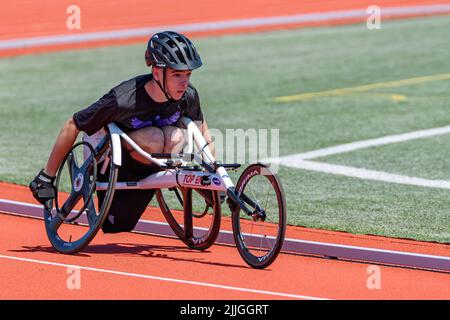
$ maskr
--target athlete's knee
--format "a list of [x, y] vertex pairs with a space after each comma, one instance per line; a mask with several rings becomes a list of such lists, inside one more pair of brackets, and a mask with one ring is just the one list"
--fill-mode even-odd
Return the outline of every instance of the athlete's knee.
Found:
[[163, 131], [159, 128], [155, 127], [151, 127], [150, 129], [149, 127], [148, 137], [145, 143], [147, 148], [151, 150], [151, 152], [161, 152], [164, 147], [164, 142], [165, 140]]
[[178, 128], [174, 128], [165, 139], [166, 144], [169, 143], [178, 144], [186, 142], [185, 131], [185, 130]]
[[160, 128], [156, 127], [147, 127], [134, 131], [129, 134], [130, 138], [141, 147], [144, 151], [152, 153], [157, 153], [162, 151], [164, 147], [164, 133]]
[[180, 152], [184, 144], [186, 143], [187, 139], [185, 130], [175, 127], [164, 127], [164, 137], [165, 143], [164, 150], [166, 150], [166, 152], [174, 152], [172, 153]]

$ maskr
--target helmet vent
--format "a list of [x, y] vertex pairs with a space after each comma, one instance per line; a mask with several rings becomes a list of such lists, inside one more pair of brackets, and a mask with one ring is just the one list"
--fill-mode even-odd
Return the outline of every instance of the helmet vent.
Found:
[[148, 50], [152, 53], [153, 61], [160, 60], [164, 61], [166, 63], [166, 67], [178, 70], [193, 70], [199, 68], [202, 64], [201, 58], [190, 40], [182, 35], [172, 31], [166, 31], [154, 35], [150, 40], [148, 46]]
[[175, 52], [179, 60], [179, 61], [184, 62], [185, 62], [183, 57], [180, 51], [178, 50]]

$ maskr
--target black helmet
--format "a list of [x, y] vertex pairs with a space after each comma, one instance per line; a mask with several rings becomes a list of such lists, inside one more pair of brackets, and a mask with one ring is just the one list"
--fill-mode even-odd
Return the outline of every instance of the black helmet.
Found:
[[202, 64], [201, 59], [194, 45], [188, 38], [183, 35], [173, 31], [164, 31], [153, 35], [148, 42], [147, 49], [145, 56], [147, 66], [154, 66], [179, 70], [193, 70], [199, 68]]

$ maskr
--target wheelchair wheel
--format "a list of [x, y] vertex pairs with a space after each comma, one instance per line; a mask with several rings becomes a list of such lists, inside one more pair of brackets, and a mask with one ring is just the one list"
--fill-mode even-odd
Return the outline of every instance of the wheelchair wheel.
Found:
[[[112, 163], [112, 147], [109, 137], [104, 146], [97, 154], [88, 142], [80, 142], [74, 145], [66, 156], [58, 170], [55, 182], [56, 192], [55, 200], [49, 200], [44, 207], [44, 218], [47, 235], [53, 247], [59, 252], [69, 254], [78, 252], [90, 243], [102, 225], [108, 213], [114, 193], [114, 188], [119, 168]], [[105, 197], [100, 207], [94, 194], [96, 189], [97, 178], [103, 176], [107, 177], [107, 184]], [[79, 224], [84, 226], [73, 226]], [[99, 176], [96, 175], [99, 170]]]
[[[162, 212], [173, 231], [188, 247], [197, 250], [205, 250], [211, 246], [215, 241], [220, 231], [221, 205], [219, 193], [215, 191], [203, 190], [199, 192], [190, 188], [177, 188], [169, 190], [161, 189], [156, 191], [157, 200]], [[205, 214], [208, 209], [208, 205], [204, 197], [206, 195], [213, 212]]]
[[233, 233], [236, 245], [240, 254], [247, 264], [254, 268], [262, 269], [267, 267], [274, 262], [280, 251], [284, 241], [286, 226], [286, 206], [284, 193], [281, 185], [276, 175], [270, 170], [268, 166], [261, 164], [253, 164], [246, 168], [240, 177], [235, 187], [235, 191], [240, 198], [246, 203], [247, 207], [253, 210], [253, 214], [250, 216], [242, 210], [239, 206], [232, 204], [232, 219]]

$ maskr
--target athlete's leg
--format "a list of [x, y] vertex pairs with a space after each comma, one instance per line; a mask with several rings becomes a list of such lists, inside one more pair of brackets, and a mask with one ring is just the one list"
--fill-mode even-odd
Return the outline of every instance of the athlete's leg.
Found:
[[[164, 133], [160, 128], [156, 127], [147, 127], [128, 133], [128, 136], [145, 151], [148, 153], [161, 153], [164, 148]], [[130, 153], [133, 159], [145, 164], [150, 164], [151, 162], [142, 156], [127, 143], [125, 143], [125, 147]]]
[[186, 138], [187, 133], [185, 129], [180, 128], [172, 126], [166, 126], [162, 128], [164, 136], [164, 144], [163, 153], [178, 153], [182, 151], [184, 145], [187, 141], [187, 136]]
[[[129, 231], [133, 229], [150, 201], [155, 193], [155, 189], [146, 189], [142, 190], [116, 190], [111, 205], [108, 216], [103, 225], [102, 228], [105, 233], [114, 233], [118, 232]], [[122, 165], [119, 170], [118, 181], [138, 181], [158, 171], [158, 167], [149, 165], [151, 162], [140, 155], [127, 143], [123, 143]], [[128, 133], [128, 136], [147, 153], [158, 153], [162, 152], [164, 145], [164, 135], [161, 129], [156, 127], [147, 127]], [[99, 202], [103, 202], [103, 195], [98, 191]]]

